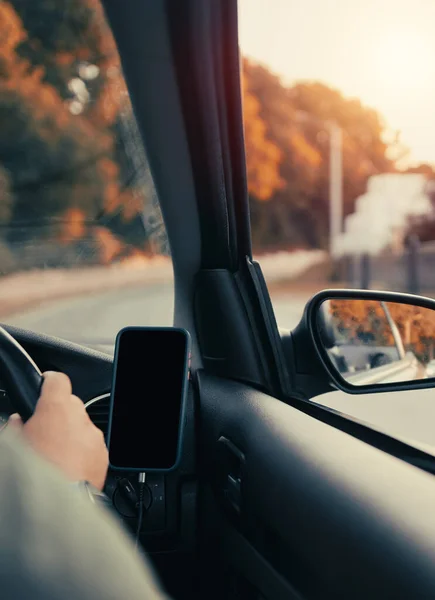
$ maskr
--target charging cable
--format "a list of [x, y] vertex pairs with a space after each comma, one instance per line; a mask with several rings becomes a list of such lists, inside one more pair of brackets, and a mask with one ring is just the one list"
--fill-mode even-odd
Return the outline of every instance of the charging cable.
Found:
[[144, 508], [144, 495], [146, 480], [146, 472], [141, 472], [138, 477], [139, 487], [138, 515], [138, 520], [137, 525], [135, 545], [137, 549], [139, 543], [143, 520]]

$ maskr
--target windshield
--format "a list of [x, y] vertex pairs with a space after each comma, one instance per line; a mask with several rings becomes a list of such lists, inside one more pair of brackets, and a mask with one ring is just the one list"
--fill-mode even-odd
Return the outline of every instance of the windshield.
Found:
[[52, 0], [48, 2], [11, 0], [0, 3], [0, 279], [0, 319], [4, 322], [110, 350], [118, 330], [125, 325], [168, 325], [172, 323], [173, 301], [172, 269], [166, 235], [145, 153], [140, 141], [114, 41], [99, 2], [95, 0]]

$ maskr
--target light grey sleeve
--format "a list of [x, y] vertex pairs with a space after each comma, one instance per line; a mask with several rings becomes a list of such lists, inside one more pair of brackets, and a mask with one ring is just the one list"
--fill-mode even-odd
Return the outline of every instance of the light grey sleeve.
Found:
[[132, 541], [115, 517], [99, 506], [94, 506], [71, 487], [58, 471], [29, 448], [16, 432], [6, 429], [0, 435], [0, 595], [3, 600], [21, 600], [28, 598], [35, 600], [105, 600], [138, 599], [162, 600], [167, 597], [162, 593], [150, 568], [143, 557], [136, 552]]

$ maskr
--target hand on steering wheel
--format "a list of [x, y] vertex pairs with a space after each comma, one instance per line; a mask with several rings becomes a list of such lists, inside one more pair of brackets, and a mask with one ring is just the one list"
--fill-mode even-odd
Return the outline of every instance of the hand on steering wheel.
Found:
[[[23, 433], [34, 449], [52, 463], [58, 466], [67, 477], [73, 481], [86, 480], [100, 491], [103, 487], [108, 467], [108, 455], [102, 432], [92, 423], [81, 400], [73, 395], [69, 378], [61, 373], [47, 373], [43, 376], [31, 357], [7, 331], [0, 327], [0, 372], [13, 407], [21, 417]], [[102, 493], [95, 491], [99, 500]]]
[[45, 373], [40, 397], [33, 416], [23, 426], [23, 432], [26, 439], [37, 452], [59, 468], [71, 481], [87, 481], [99, 490], [103, 489], [108, 467], [108, 454], [102, 431], [92, 423], [81, 400], [72, 394], [71, 382], [67, 376], [61, 373], [53, 372]]

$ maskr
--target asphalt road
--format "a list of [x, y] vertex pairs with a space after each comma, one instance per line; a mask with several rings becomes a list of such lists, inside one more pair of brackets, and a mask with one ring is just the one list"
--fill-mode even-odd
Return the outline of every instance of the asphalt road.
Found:
[[133, 325], [147, 326], [151, 325], [168, 326], [172, 324], [173, 302], [173, 286], [169, 284], [157, 284], [148, 286], [127, 287], [73, 298], [58, 300], [27, 311], [6, 319], [7, 323], [35, 331], [55, 336], [79, 343], [101, 346], [110, 350], [113, 346], [117, 332], [123, 327]]
[[[168, 326], [172, 325], [173, 303], [173, 288], [171, 284], [157, 284], [150, 286], [127, 287], [102, 293], [61, 300], [38, 307], [6, 319], [7, 323], [80, 343], [90, 343], [108, 348], [113, 346], [116, 334], [123, 327], [131, 325], [150, 326]], [[275, 306], [276, 315], [280, 325], [286, 328], [292, 328], [299, 322], [306, 300], [305, 296], [294, 298], [287, 295], [277, 296]]]
[[[113, 291], [57, 301], [8, 318], [6, 322], [20, 327], [56, 336], [80, 343], [87, 343], [99, 349], [111, 352], [116, 334], [123, 327], [130, 325], [154, 325], [167, 326], [172, 324], [173, 298], [173, 289], [171, 284], [159, 284], [153, 286], [125, 288]], [[414, 392], [387, 393], [370, 395], [348, 395], [341, 392], [336, 392], [317, 397], [316, 401], [358, 418], [394, 435], [431, 445], [435, 448], [435, 390], [430, 389]], [[286, 292], [276, 292], [272, 298], [278, 323], [282, 327], [291, 329], [298, 323], [308, 296]]]

